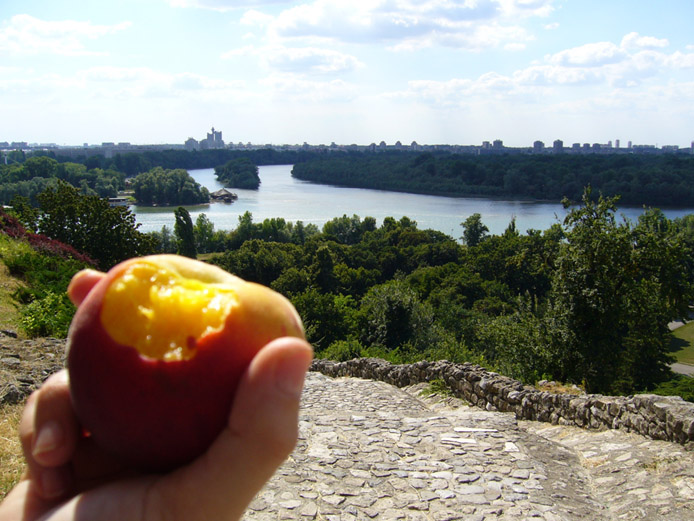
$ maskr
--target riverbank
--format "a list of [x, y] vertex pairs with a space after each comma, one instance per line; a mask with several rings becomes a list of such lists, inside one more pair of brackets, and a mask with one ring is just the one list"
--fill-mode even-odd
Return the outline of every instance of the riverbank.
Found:
[[[292, 165], [261, 166], [258, 173], [263, 181], [258, 190], [233, 190], [240, 198], [232, 205], [211, 205], [207, 207], [186, 207], [194, 220], [203, 212], [213, 222], [216, 230], [230, 230], [238, 227], [238, 218], [247, 211], [252, 213], [255, 222], [261, 222], [265, 219], [281, 218], [288, 222], [310, 224], [320, 227], [336, 217], [357, 215], [362, 218], [371, 216], [380, 224], [386, 216], [399, 219], [405, 216], [418, 223], [418, 229], [433, 229], [455, 238], [462, 234], [461, 223], [472, 214], [479, 213], [490, 234], [498, 235], [503, 233], [513, 219], [520, 234], [530, 230], [546, 230], [564, 218], [566, 211], [559, 202], [548, 203], [513, 200], [507, 198], [453, 197], [449, 194], [427, 195], [371, 189], [353, 188], [319, 184], [299, 180], [291, 176]], [[132, 207], [142, 231], [160, 231], [164, 225], [172, 229], [175, 221], [172, 208]], [[196, 182], [213, 192], [223, 187], [215, 178], [213, 168], [189, 171]], [[643, 208], [619, 207], [618, 213], [633, 221], [643, 213]], [[674, 219], [694, 212], [694, 208], [663, 210], [667, 218]]]

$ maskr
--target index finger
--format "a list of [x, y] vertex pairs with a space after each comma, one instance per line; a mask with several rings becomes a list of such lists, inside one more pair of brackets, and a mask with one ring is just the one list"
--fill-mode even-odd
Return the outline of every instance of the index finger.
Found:
[[105, 277], [105, 273], [89, 269], [81, 271], [74, 275], [68, 287], [67, 293], [70, 299], [75, 306], [79, 306], [94, 286]]

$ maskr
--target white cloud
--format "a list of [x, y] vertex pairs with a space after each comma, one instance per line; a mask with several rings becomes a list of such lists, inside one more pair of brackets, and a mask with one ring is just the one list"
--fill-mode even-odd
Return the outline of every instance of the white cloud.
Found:
[[222, 54], [221, 57], [223, 59], [232, 59], [238, 57], [243, 57], [248, 56], [257, 55], [259, 52], [258, 48], [253, 45], [247, 45], [242, 47], [230, 50]]
[[660, 39], [653, 37], [645, 36], [641, 36], [635, 31], [624, 36], [621, 43], [621, 48], [628, 50], [651, 49], [663, 48], [669, 46], [669, 41], [666, 39]]
[[268, 15], [260, 16], [254, 11], [243, 18], [244, 23], [267, 27], [269, 39], [302, 39], [314, 42], [327, 40], [350, 43], [375, 44], [385, 44], [395, 50], [410, 50], [424, 47], [441, 46], [469, 49], [478, 49], [508, 45], [513, 49], [532, 38], [518, 23], [521, 18], [532, 16], [540, 16], [550, 10], [553, 0], [467, 0], [461, 1], [439, 0], [418, 1], [410, 0], [314, 0], [283, 10], [269, 22]]
[[352, 70], [363, 65], [355, 57], [332, 50], [312, 47], [302, 48], [284, 48], [270, 51], [264, 58], [265, 63], [271, 68], [282, 72], [315, 73], [338, 73]]
[[221, 56], [225, 59], [232, 59], [237, 57], [256, 56], [266, 68], [281, 73], [312, 74], [335, 74], [347, 72], [362, 67], [363, 63], [353, 56], [330, 49], [313, 47], [293, 47], [271, 46], [257, 47], [250, 45], [231, 50]]
[[223, 12], [239, 9], [255, 7], [266, 5], [277, 4], [292, 3], [292, 0], [167, 0], [170, 6], [180, 8], [195, 8], [211, 10]]
[[[690, 68], [694, 67], [694, 52], [688, 53], [683, 53], [678, 51], [667, 57], [667, 65], [675, 69]], [[694, 47], [693, 49], [688, 49], [694, 51]]]
[[601, 66], [622, 61], [627, 55], [623, 49], [616, 45], [610, 42], [599, 42], [595, 43], [591, 43], [562, 51], [550, 56], [546, 57], [546, 61], [552, 64], [568, 67], [574, 66], [587, 67]]
[[124, 22], [113, 25], [97, 25], [87, 22], [69, 20], [65, 21], [45, 21], [29, 15], [16, 15], [0, 26], [0, 51], [16, 54], [37, 54], [42, 53], [62, 55], [81, 55], [98, 54], [87, 49], [85, 45], [85, 40], [92, 40], [122, 31], [130, 27], [130, 22]]
[[254, 9], [252, 9], [245, 12], [241, 18], [240, 23], [244, 25], [256, 26], [260, 27], [264, 27], [268, 25], [274, 20], [273, 16], [266, 14]]
[[[694, 53], [675, 52], [668, 54], [652, 48], [665, 45], [662, 41], [646, 37], [634, 37], [632, 32], [621, 41], [628, 42], [626, 47], [609, 42], [591, 43], [546, 56], [544, 63], [536, 63], [507, 75], [490, 72], [473, 79], [456, 78], [445, 81], [410, 81], [407, 92], [395, 93], [397, 97], [442, 105], [463, 106], [490, 100], [547, 99], [557, 96], [571, 98], [579, 89], [566, 90], [583, 86], [584, 98], [593, 100], [590, 104], [595, 105], [594, 99], [618, 97], [624, 101], [626, 92], [631, 92], [635, 99], [647, 92], [650, 101], [659, 88], [682, 95], [688, 85], [678, 81], [671, 75], [681, 69], [694, 67]], [[694, 98], [694, 94], [689, 93], [689, 99]]]
[[597, 84], [602, 82], [601, 76], [591, 69], [586, 68], [566, 67], [551, 65], [537, 65], [513, 72], [513, 76], [514, 82], [521, 85], [536, 86], [556, 85], [563, 86]]
[[[100, 103], [143, 100], [150, 101], [169, 99], [212, 100], [222, 103], [231, 97], [238, 99], [252, 97], [254, 93], [250, 93], [245, 82], [215, 78], [191, 73], [168, 73], [145, 67], [130, 68], [120, 67], [101, 66], [82, 70], [72, 74], [58, 75], [25, 72], [21, 78], [0, 78], [0, 92], [5, 91], [16, 97], [26, 95], [33, 99], [46, 103], [50, 100], [60, 100], [61, 104], [73, 99], [78, 104], [96, 101]], [[74, 107], [79, 113], [85, 109]]]
[[499, 0], [499, 2], [505, 15], [513, 17], [521, 16], [524, 17], [544, 17], [548, 16], [553, 12], [554, 8], [553, 6], [554, 2], [553, 0]]
[[293, 74], [277, 74], [261, 80], [260, 84], [268, 90], [274, 98], [286, 102], [309, 102], [313, 103], [329, 101], [340, 103], [348, 103], [358, 96], [358, 90], [356, 86], [339, 79], [328, 81], [317, 81], [309, 80]]
[[505, 45], [504, 44], [504, 49], [508, 51], [517, 52], [525, 50], [527, 48], [526, 44], [522, 43], [518, 43], [517, 42], [513, 43], [509, 43]]

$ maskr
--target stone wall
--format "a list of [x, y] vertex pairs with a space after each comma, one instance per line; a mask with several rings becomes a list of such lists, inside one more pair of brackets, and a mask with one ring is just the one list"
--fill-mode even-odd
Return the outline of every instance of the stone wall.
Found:
[[584, 394], [580, 395], [549, 393], [469, 363], [457, 364], [445, 361], [421, 362], [405, 365], [395, 365], [380, 359], [361, 358], [344, 362], [337, 362], [319, 359], [313, 362], [311, 369], [332, 377], [349, 376], [382, 381], [400, 387], [412, 385], [437, 379], [443, 380], [450, 388], [454, 395], [489, 411], [513, 412], [518, 419], [542, 421], [593, 429], [620, 429], [637, 433], [659, 440], [674, 441], [694, 450], [694, 403], [687, 402], [678, 397], [666, 397], [647, 394], [623, 397]]

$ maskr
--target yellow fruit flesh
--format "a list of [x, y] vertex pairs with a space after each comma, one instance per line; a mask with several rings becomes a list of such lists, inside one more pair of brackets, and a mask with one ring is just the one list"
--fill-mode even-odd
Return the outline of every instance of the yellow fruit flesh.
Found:
[[195, 356], [197, 340], [222, 326], [232, 307], [237, 303], [235, 291], [221, 285], [185, 278], [173, 271], [148, 262], [140, 262], [132, 265], [112, 283], [105, 293], [101, 315], [101, 322], [107, 333], [113, 340], [121, 344], [134, 347], [145, 357], [167, 361], [186, 360]]

